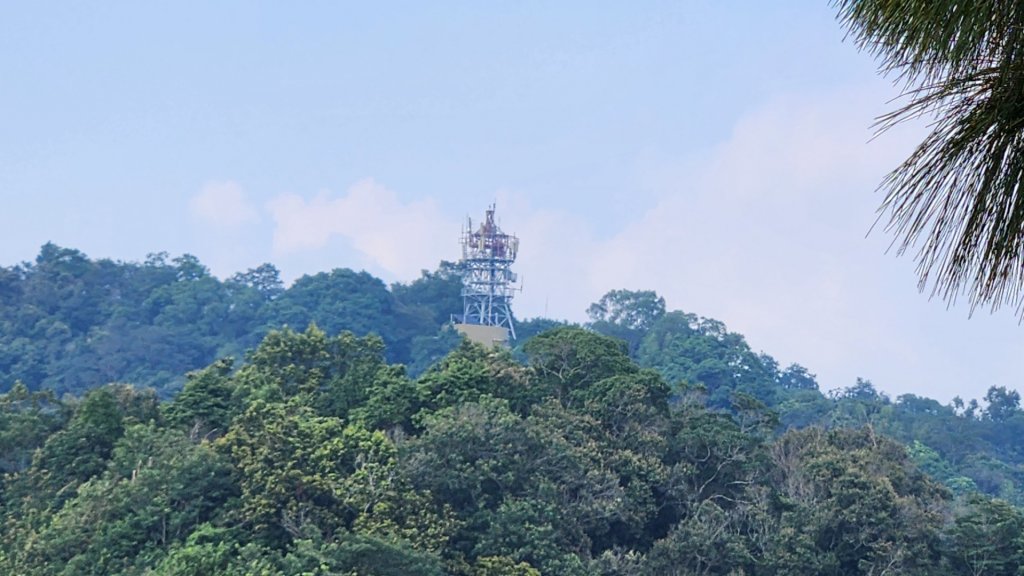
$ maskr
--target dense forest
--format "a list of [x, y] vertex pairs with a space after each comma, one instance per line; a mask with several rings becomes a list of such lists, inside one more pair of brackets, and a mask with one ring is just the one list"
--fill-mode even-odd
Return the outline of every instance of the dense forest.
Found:
[[190, 254], [171, 259], [165, 253], [151, 255], [142, 263], [91, 260], [79, 251], [46, 244], [34, 262], [0, 269], [0, 385], [9, 387], [16, 380], [30, 387], [77, 394], [113, 381], [154, 388], [165, 399], [181, 388], [185, 373], [227, 356], [241, 357], [258, 343], [271, 327], [291, 326], [302, 330], [313, 321], [330, 334], [345, 329], [362, 335], [373, 331], [384, 339], [389, 361], [404, 363], [417, 373], [451, 349], [459, 340], [442, 329], [453, 311], [461, 310], [460, 282], [447, 265], [410, 284], [389, 286], [367, 273], [342, 270], [302, 277], [286, 290], [275, 267], [267, 264], [221, 281]]
[[1019, 446], [1024, 420], [1017, 391], [992, 387], [984, 399], [947, 405], [911, 394], [889, 399], [865, 379], [823, 395], [812, 373], [798, 364], [784, 367], [715, 320], [667, 308], [654, 291], [612, 291], [586, 309], [591, 322], [579, 327], [544, 318], [521, 321], [515, 348], [492, 351], [461, 341], [447, 325], [450, 313], [460, 308], [458, 270], [448, 263], [408, 284], [387, 285], [366, 273], [341, 270], [301, 278], [286, 289], [270, 264], [219, 281], [192, 256], [153, 255], [142, 264], [90, 259], [78, 251], [47, 244], [35, 261], [0, 270], [0, 574], [353, 574], [558, 575], [589, 574], [1019, 574], [1024, 550], [1024, 457]]

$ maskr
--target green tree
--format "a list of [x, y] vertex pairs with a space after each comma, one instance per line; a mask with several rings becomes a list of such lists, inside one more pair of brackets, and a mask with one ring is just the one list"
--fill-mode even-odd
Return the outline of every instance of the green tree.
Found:
[[534, 457], [540, 449], [525, 431], [521, 419], [511, 411], [508, 402], [483, 396], [478, 402], [469, 402], [441, 410], [423, 417], [424, 433], [408, 442], [403, 448], [404, 454], [402, 461], [405, 473], [417, 486], [448, 504], [460, 515], [471, 515], [481, 509], [495, 509], [507, 494], [518, 494], [526, 484], [532, 472]]
[[780, 391], [776, 362], [766, 355], [758, 355], [751, 350], [742, 336], [728, 331], [725, 325], [718, 321], [674, 310], [664, 315], [646, 332], [637, 354], [637, 361], [642, 366], [655, 369], [673, 384], [692, 384], [704, 386], [709, 394], [708, 404], [717, 408], [728, 408], [733, 391], [741, 391], [747, 393], [772, 406], [785, 397]]
[[410, 375], [414, 377], [422, 374], [457, 347], [464, 338], [450, 325], [444, 325], [433, 335], [417, 335], [412, 338], [408, 370]]
[[818, 390], [818, 384], [815, 375], [810, 373], [805, 367], [794, 363], [789, 366], [778, 375], [778, 384], [785, 389], [790, 390]]
[[562, 574], [568, 576], [583, 576], [588, 573], [582, 560], [571, 549], [564, 540], [564, 530], [559, 526], [566, 520], [560, 517], [563, 510], [547, 502], [534, 498], [525, 499], [511, 498], [505, 500], [489, 517], [488, 527], [473, 550], [475, 556], [482, 558], [504, 557], [527, 566], [521, 568], [533, 568], [541, 574]]
[[755, 563], [743, 534], [743, 526], [738, 521], [738, 517], [708, 500], [695, 511], [693, 515], [678, 524], [669, 535], [655, 543], [644, 562], [642, 574], [654, 576], [713, 575], [726, 575], [743, 574], [752, 570]]
[[993, 386], [988, 389], [985, 398], [987, 405], [984, 413], [986, 418], [998, 423], [1005, 423], [1015, 415], [1021, 413], [1020, 404], [1020, 394], [1015, 390], [1008, 390], [1004, 387], [999, 387]]
[[652, 327], [655, 322], [665, 314], [665, 300], [652, 291], [612, 290], [604, 295], [599, 301], [590, 305], [587, 310], [591, 328], [600, 333], [625, 340], [630, 354], [635, 354], [646, 331]]
[[17, 381], [8, 393], [0, 395], [0, 475], [24, 470], [31, 462], [34, 451], [42, 446], [46, 440], [63, 422], [65, 415], [61, 405], [50, 391], [30, 392], [24, 384]]
[[105, 473], [83, 484], [73, 499], [57, 512], [30, 548], [30, 557], [37, 566], [60, 568], [46, 573], [73, 574], [116, 574], [122, 572], [137, 572], [141, 566], [149, 565], [175, 543], [180, 542], [197, 526], [212, 519], [224, 504], [237, 493], [227, 461], [208, 446], [192, 444], [182, 432], [159, 429], [152, 425], [135, 424], [129, 427], [116, 445]]
[[[397, 533], [409, 525], [402, 518], [412, 522], [421, 517], [410, 511], [409, 498], [402, 500], [396, 494], [395, 484], [396, 448], [383, 433], [369, 431], [359, 425], [343, 423], [339, 418], [319, 416], [310, 408], [293, 402], [288, 404], [256, 401], [239, 417], [221, 442], [230, 452], [240, 476], [241, 493], [239, 520], [251, 525], [263, 542], [281, 549], [314, 533], [330, 540], [362, 521], [372, 526], [383, 526], [382, 520], [389, 520]], [[424, 538], [431, 537], [431, 526], [419, 525]], [[379, 505], [393, 512], [383, 518]]]
[[268, 301], [272, 300], [281, 295], [284, 291], [284, 285], [280, 278], [280, 272], [273, 264], [265, 263], [255, 268], [250, 269], [243, 273], [237, 273], [230, 278], [229, 282], [254, 289], [264, 300]]
[[38, 482], [37, 489], [62, 501], [72, 495], [79, 484], [101, 473], [104, 469], [116, 443], [123, 433], [126, 423], [151, 421], [157, 417], [155, 397], [151, 394], [139, 393], [127, 386], [109, 386], [89, 392], [75, 408], [74, 414], [66, 427], [50, 436], [34, 457], [29, 474]]
[[[300, 330], [314, 323], [330, 334], [348, 331], [360, 336], [378, 334], [387, 345], [387, 353], [390, 361], [403, 361], [408, 359], [412, 335], [434, 332], [439, 326], [428, 320], [425, 325], [417, 322], [415, 313], [410, 314], [398, 304], [383, 282], [367, 273], [338, 268], [330, 272], [301, 277], [286, 291], [274, 299], [267, 309], [268, 323], [273, 326], [285, 326]], [[409, 331], [409, 323], [421, 329]]]
[[1004, 501], [975, 495], [967, 499], [965, 507], [957, 516], [950, 535], [952, 539], [952, 562], [961, 574], [972, 576], [1018, 576], [1024, 563], [1024, 513]]
[[463, 304], [461, 293], [463, 287], [461, 277], [453, 263], [442, 262], [434, 273], [426, 270], [421, 271], [421, 277], [407, 284], [396, 283], [391, 285], [391, 292], [399, 305], [411, 309], [420, 309], [424, 311], [434, 327], [449, 323], [453, 314], [461, 313]]
[[241, 409], [233, 399], [235, 388], [230, 378], [233, 361], [229, 359], [223, 359], [200, 371], [192, 372], [187, 375], [184, 389], [170, 402], [163, 405], [165, 415], [169, 423], [189, 429], [194, 437], [203, 438], [222, 436], [227, 430], [231, 420]]
[[463, 338], [457, 348], [419, 378], [416, 384], [419, 397], [424, 410], [431, 412], [444, 408], [477, 401], [483, 396], [511, 399], [515, 397], [517, 390], [511, 388], [497, 375], [501, 363], [496, 357], [499, 353]]
[[207, 576], [213, 574], [220, 576], [284, 576], [280, 569], [281, 558], [268, 549], [253, 543], [241, 544], [239, 540], [241, 530], [235, 529], [218, 528], [210, 524], [203, 524], [191, 533], [184, 543], [174, 546], [153, 570], [154, 576]]
[[538, 377], [538, 382], [546, 392], [554, 396], [567, 405], [580, 399], [579, 392], [604, 379], [617, 375], [634, 373], [639, 370], [629, 357], [624, 344], [615, 339], [578, 328], [563, 327], [536, 336], [524, 345], [524, 351], [529, 359], [530, 365]]
[[284, 573], [317, 576], [347, 575], [356, 576], [443, 576], [441, 562], [435, 555], [416, 550], [406, 542], [355, 533], [342, 533], [336, 538], [326, 541], [316, 538], [300, 540], [293, 551], [286, 556], [282, 563]]
[[[799, 545], [800, 554], [816, 573], [842, 575], [895, 573], [924, 575], [938, 573], [942, 562], [941, 549], [942, 511], [947, 505], [949, 493], [914, 467], [904, 446], [875, 434], [871, 428], [824, 431], [814, 428], [785, 434], [772, 446], [771, 453], [779, 494], [780, 513], [778, 532]], [[768, 562], [793, 567], [793, 558], [784, 545], [770, 548], [774, 551]]]

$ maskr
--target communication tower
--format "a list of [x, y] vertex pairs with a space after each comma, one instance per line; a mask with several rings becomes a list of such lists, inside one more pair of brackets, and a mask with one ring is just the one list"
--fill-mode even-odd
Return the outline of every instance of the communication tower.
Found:
[[486, 209], [484, 221], [474, 231], [472, 219], [468, 218], [461, 235], [462, 257], [460, 264], [463, 286], [462, 293], [464, 304], [462, 323], [456, 327], [472, 339], [486, 343], [507, 342], [510, 336], [514, 340], [515, 334], [510, 304], [516, 289], [517, 275], [510, 269], [517, 256], [519, 241], [516, 236], [504, 233], [495, 222], [495, 204]]

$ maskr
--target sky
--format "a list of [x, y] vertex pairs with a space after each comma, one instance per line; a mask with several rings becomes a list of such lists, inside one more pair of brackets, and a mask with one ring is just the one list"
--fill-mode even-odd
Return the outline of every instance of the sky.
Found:
[[0, 266], [33, 260], [46, 241], [78, 249], [91, 257], [141, 261], [148, 253], [194, 254], [221, 278], [272, 261], [286, 280], [335, 268], [365, 269], [389, 282], [408, 281], [459, 255], [458, 237], [467, 216], [478, 220], [491, 202], [505, 231], [520, 236], [518, 318], [544, 316], [584, 322], [586, 306], [611, 289], [654, 289], [675, 309], [723, 321], [757, 350], [808, 367], [825, 390], [850, 386], [861, 376], [894, 398], [906, 392], [940, 399], [981, 398], [990, 386], [1018, 387], [1018, 360], [1024, 333], [1013, 310], [974, 312], [919, 292], [913, 259], [890, 250], [893, 237], [876, 223], [880, 181], [927, 131], [924, 125], [905, 126], [875, 138], [872, 122], [900, 93], [844, 35], [827, 1], [638, 2], [205, 2], [1, 3], [0, 19]]

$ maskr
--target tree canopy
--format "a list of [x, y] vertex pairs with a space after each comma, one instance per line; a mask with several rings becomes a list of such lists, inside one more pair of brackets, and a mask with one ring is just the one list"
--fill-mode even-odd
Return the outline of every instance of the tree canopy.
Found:
[[[9, 459], [0, 483], [0, 572], [15, 574], [199, 575], [204, 574], [506, 575], [819, 574], [946, 574], [1010, 573], [1024, 555], [1019, 508], [976, 492], [961, 500], [915, 464], [919, 454], [867, 427], [780, 431], [771, 410], [751, 396], [735, 392], [730, 410], [713, 409], [698, 395], [678, 395], [656, 371], [636, 365], [623, 342], [580, 327], [561, 327], [538, 335], [523, 347], [529, 363], [520, 365], [508, 351], [464, 343], [419, 377], [411, 380], [401, 366], [389, 365], [380, 338], [310, 329], [271, 331], [238, 368], [223, 360], [190, 374], [182, 392], [170, 401], [125, 385], [100, 386], [79, 400], [59, 400], [18, 386], [0, 397], [0, 438], [20, 430], [32, 456]], [[845, 395], [866, 402], [878, 401], [870, 383], [863, 382]], [[1014, 397], [1003, 391], [1000, 409], [1014, 411]], [[729, 333], [718, 327], [702, 337], [721, 338]]]
[[[1011, 574], [1024, 556], [1024, 540], [1012, 536], [1024, 522], [1023, 412], [1018, 391], [993, 385], [984, 398], [947, 404], [909, 394], [891, 399], [866, 378], [823, 394], [814, 373], [797, 363], [784, 367], [719, 321], [667, 307], [655, 292], [615, 290], [590, 307], [591, 322], [580, 327], [544, 318], [528, 320], [514, 349], [479, 347], [436, 324], [457, 285], [443, 268], [406, 285], [388, 286], [367, 274], [343, 269], [309, 277], [286, 289], [268, 265], [221, 281], [211, 276], [195, 258], [155, 255], [142, 265], [93, 261], [74, 251], [50, 246], [37, 262], [3, 270], [9, 297], [0, 308], [5, 344], [22, 346], [5, 356], [6, 392], [0, 395], [0, 573], [34, 575], [69, 574], [452, 574], [458, 576], [564, 574]], [[148, 351], [190, 351], [186, 361], [147, 357], [132, 343], [90, 349], [103, 339], [145, 336]], [[418, 369], [395, 361], [411, 354]], [[14, 374], [37, 375], [38, 380], [13, 381]], [[64, 306], [74, 297], [85, 310]]]
[[367, 273], [343, 269], [301, 277], [286, 289], [275, 266], [264, 264], [221, 281], [191, 254], [173, 258], [163, 253], [151, 255], [142, 263], [93, 260], [77, 250], [46, 244], [35, 261], [0, 269], [0, 390], [20, 381], [32, 390], [43, 389], [80, 394], [109, 382], [120, 381], [153, 387], [167, 397], [182, 387], [185, 374], [229, 355], [239, 359], [273, 328], [287, 325], [302, 330], [312, 322], [333, 333], [346, 329], [360, 335], [377, 334], [385, 341], [388, 359], [421, 372], [458, 343], [444, 327], [459, 298], [460, 285], [447, 264], [408, 284], [387, 285]]

